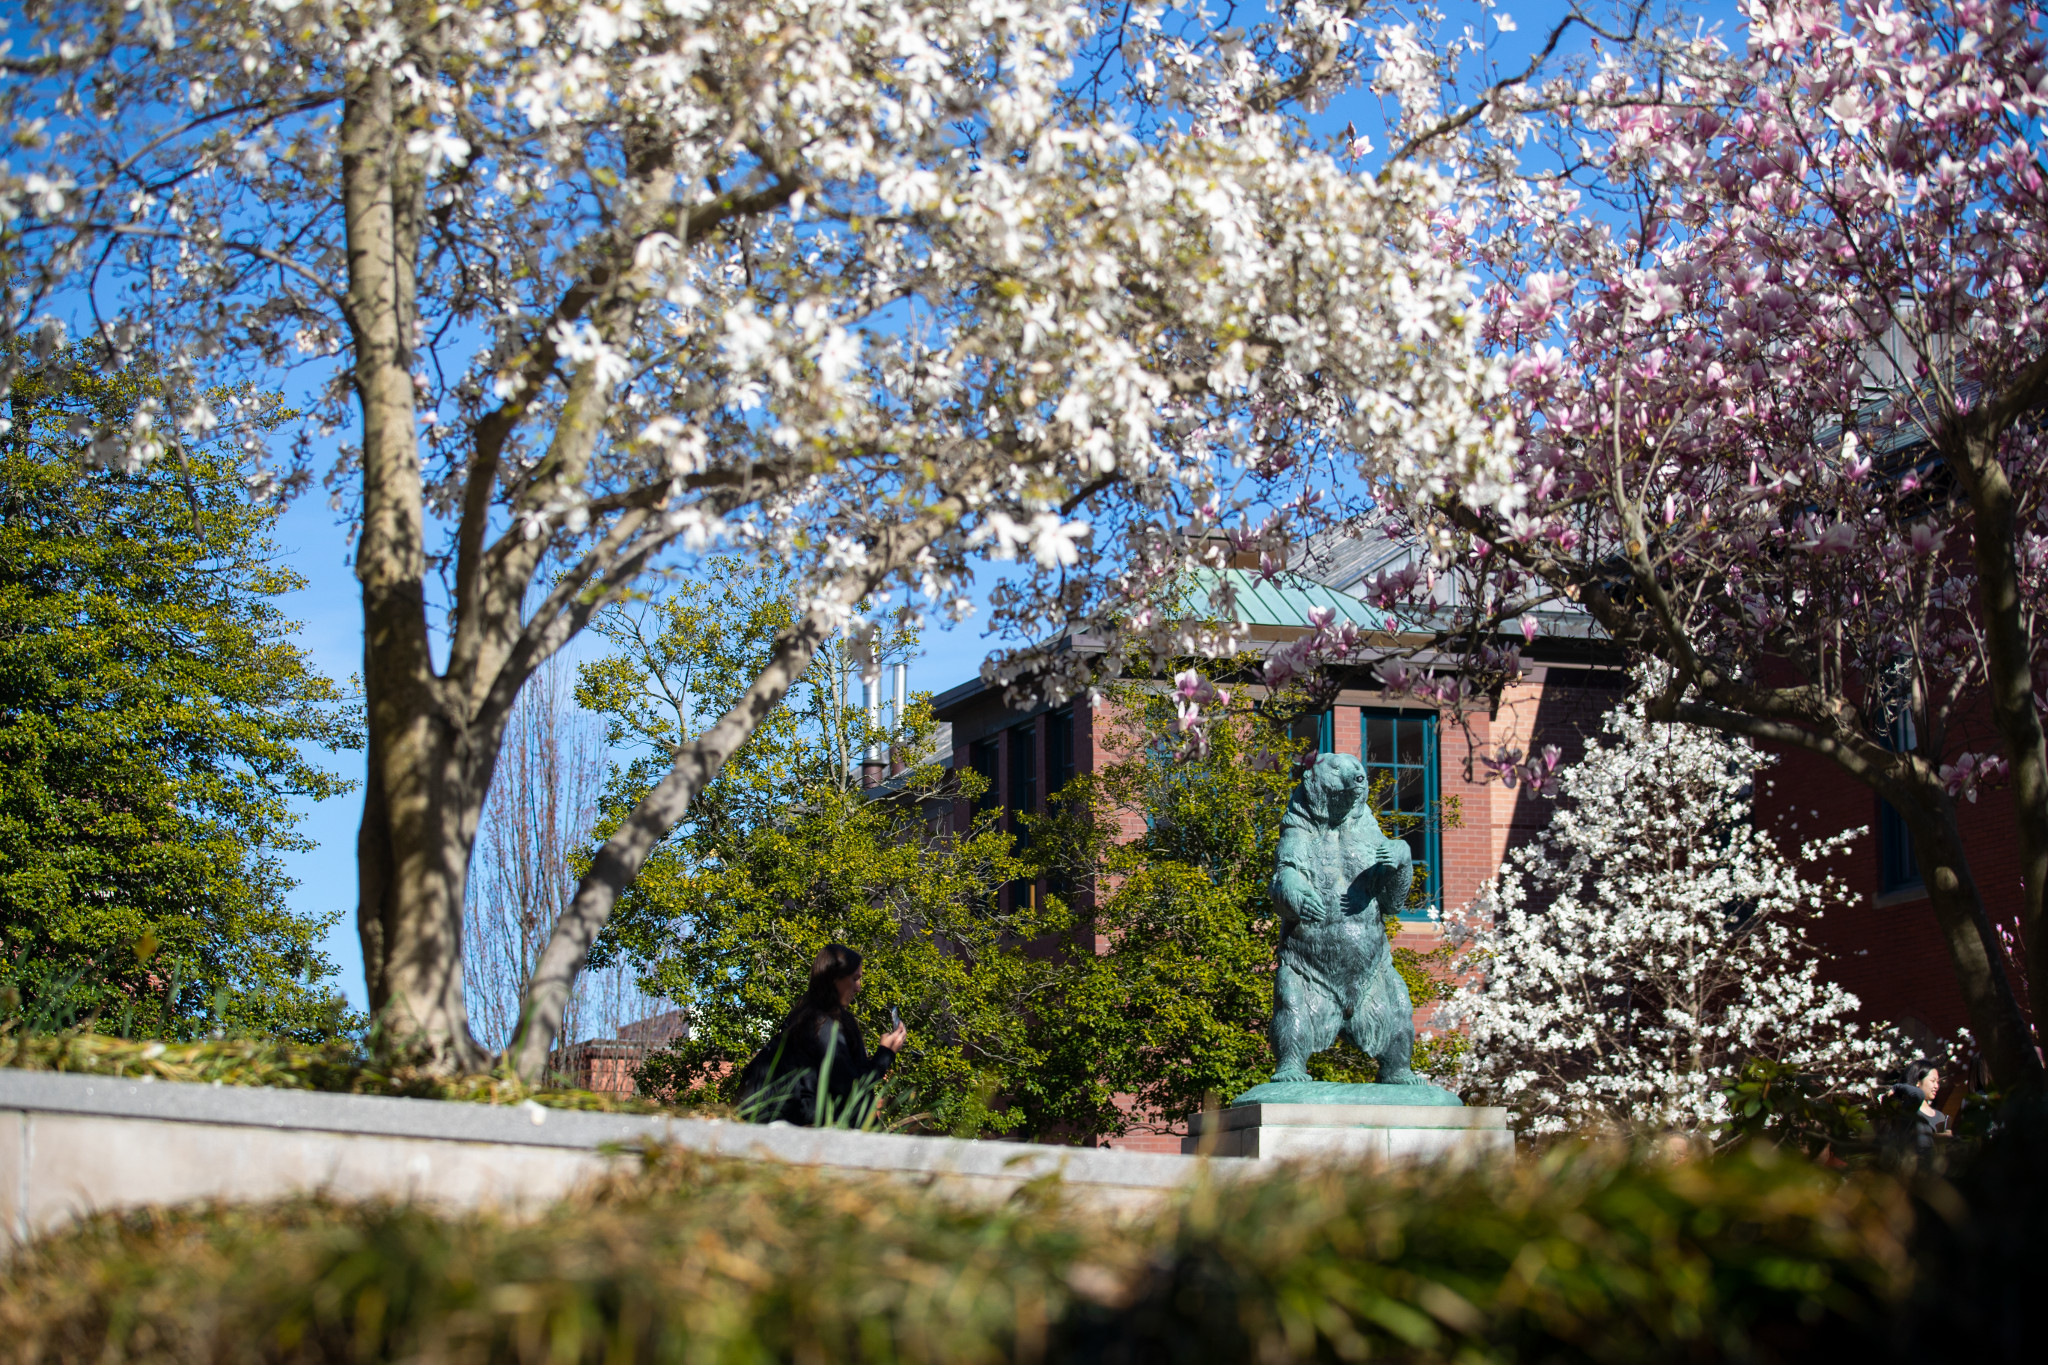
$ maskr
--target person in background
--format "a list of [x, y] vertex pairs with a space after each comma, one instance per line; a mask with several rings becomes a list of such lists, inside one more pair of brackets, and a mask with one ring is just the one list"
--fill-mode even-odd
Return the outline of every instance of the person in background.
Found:
[[1893, 1111], [1906, 1117], [1898, 1137], [1910, 1140], [1910, 1148], [1917, 1162], [1924, 1167], [1931, 1160], [1937, 1136], [1946, 1136], [1949, 1118], [1934, 1105], [1941, 1085], [1938, 1065], [1932, 1058], [1921, 1057], [1907, 1066], [1902, 1081], [1892, 1087]]
[[882, 1036], [872, 1057], [866, 1049], [863, 1030], [849, 1007], [864, 984], [861, 954], [836, 942], [823, 948], [813, 961], [809, 983], [772, 1040], [748, 1063], [742, 1082], [741, 1113], [763, 1121], [782, 1120], [805, 1127], [821, 1121], [851, 1127], [862, 1127], [873, 1108], [876, 1084], [886, 1075], [907, 1040], [907, 1029], [899, 1022]]

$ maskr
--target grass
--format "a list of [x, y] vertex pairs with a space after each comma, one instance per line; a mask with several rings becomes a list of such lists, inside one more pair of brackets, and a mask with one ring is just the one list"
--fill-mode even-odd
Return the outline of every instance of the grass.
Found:
[[1769, 1149], [1683, 1165], [1566, 1144], [1541, 1159], [1481, 1170], [1297, 1171], [1196, 1189], [1149, 1221], [1115, 1221], [1068, 1203], [1056, 1183], [1033, 1184], [1000, 1206], [955, 1203], [901, 1181], [854, 1181], [795, 1168], [651, 1153], [646, 1170], [609, 1179], [535, 1218], [438, 1214], [418, 1206], [301, 1201], [265, 1208], [152, 1211], [99, 1218], [38, 1243], [0, 1272], [0, 1362], [593, 1362], [874, 1362], [878, 1365], [1175, 1361], [1792, 1361], [1877, 1344], [1910, 1285], [1912, 1209], [1903, 1185], [1881, 1175], [1838, 1176]]

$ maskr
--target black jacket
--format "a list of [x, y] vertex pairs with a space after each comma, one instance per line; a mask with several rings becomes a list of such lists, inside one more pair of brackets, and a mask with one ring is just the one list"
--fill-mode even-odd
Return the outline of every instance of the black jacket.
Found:
[[[896, 1054], [885, 1046], [868, 1055], [859, 1023], [843, 1012], [838, 1017], [800, 1007], [748, 1066], [742, 1081], [742, 1113], [759, 1122], [781, 1120], [807, 1127], [823, 1118], [827, 1125], [861, 1127], [875, 1103], [874, 1087], [892, 1067]], [[821, 1089], [826, 1098], [822, 1107], [818, 1101]]]
[[1924, 1160], [1931, 1155], [1936, 1135], [1946, 1131], [1948, 1121], [1945, 1115], [1937, 1111], [1930, 1116], [1922, 1107], [1929, 1104], [1930, 1097], [1919, 1087], [1904, 1083], [1895, 1083], [1891, 1088], [1890, 1096], [1899, 1137], [1909, 1144], [1916, 1155]]

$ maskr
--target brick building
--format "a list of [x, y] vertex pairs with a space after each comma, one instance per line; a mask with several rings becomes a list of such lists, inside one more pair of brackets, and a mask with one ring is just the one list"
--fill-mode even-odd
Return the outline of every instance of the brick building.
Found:
[[[1329, 710], [1315, 720], [1318, 749], [1358, 756], [1373, 775], [1389, 777], [1396, 810], [1425, 817], [1408, 837], [1437, 907], [1464, 905], [1496, 870], [1508, 848], [1529, 838], [1547, 819], [1546, 799], [1487, 779], [1479, 760], [1503, 746], [1532, 752], [1554, 743], [1573, 759], [1626, 686], [1626, 672], [1573, 613], [1553, 613], [1524, 654], [1531, 667], [1525, 682], [1506, 690], [1494, 705], [1456, 718], [1407, 696], [1388, 696], [1368, 665], [1348, 670]], [[1117, 717], [1084, 701], [1013, 711], [999, 691], [977, 678], [937, 695], [934, 710], [948, 728], [954, 768], [977, 771], [991, 782], [989, 799], [1005, 812], [1042, 811], [1047, 798], [1073, 776], [1093, 772], [1108, 759], [1104, 743]], [[1385, 637], [1386, 616], [1354, 595], [1360, 584], [1411, 551], [1393, 542], [1350, 541], [1268, 583], [1241, 566], [1225, 570], [1234, 581], [1239, 618], [1247, 623], [1256, 650], [1307, 634], [1310, 610], [1323, 609]], [[1408, 913], [1399, 942], [1427, 951], [1441, 939], [1426, 910]], [[1178, 1152], [1178, 1136], [1137, 1134], [1113, 1145]], [[1068, 645], [1086, 650], [1090, 642], [1080, 637]]]
[[[1529, 840], [1549, 818], [1550, 800], [1488, 779], [1478, 760], [1504, 747], [1529, 753], [1555, 743], [1572, 762], [1628, 687], [1624, 660], [1580, 615], [1561, 611], [1542, 616], [1538, 637], [1523, 648], [1529, 676], [1485, 706], [1459, 717], [1382, 690], [1369, 665], [1352, 669], [1318, 725], [1318, 748], [1359, 756], [1371, 771], [1392, 777], [1398, 810], [1444, 814], [1410, 835], [1418, 866], [1429, 868], [1439, 908], [1466, 905], [1511, 849]], [[1827, 973], [1859, 997], [1865, 1021], [1895, 1023], [1928, 1047], [1953, 1038], [1967, 1020], [1960, 992], [1901, 822], [1873, 794], [1818, 757], [1791, 751], [1765, 772], [1755, 817], [1789, 845], [1854, 826], [1867, 831], [1825, 868], [1850, 886], [1855, 902], [1822, 918], [1814, 936], [1833, 956]], [[954, 766], [982, 772], [1004, 811], [1043, 810], [1045, 798], [1075, 774], [1093, 772], [1106, 758], [1102, 739], [1116, 718], [1082, 703], [1009, 710], [998, 692], [976, 678], [934, 699]], [[1371, 631], [1386, 627], [1386, 617], [1361, 601], [1363, 583], [1415, 553], [1411, 546], [1371, 537], [1327, 543], [1270, 584], [1234, 567], [1238, 606], [1257, 649], [1295, 638], [1309, 630], [1308, 611], [1320, 606]], [[2021, 904], [2010, 790], [1994, 789], [1965, 809], [1965, 840], [1993, 923], [2016, 925]], [[1410, 914], [1398, 941], [1425, 951], [1441, 939], [1424, 914]], [[1178, 1151], [1177, 1137], [1138, 1135], [1119, 1144]]]
[[550, 1060], [550, 1071], [562, 1077], [567, 1087], [624, 1096], [638, 1093], [633, 1075], [648, 1056], [687, 1034], [689, 1026], [685, 1012], [672, 1009], [622, 1026], [615, 1037], [608, 1039], [588, 1039], [559, 1049]]
[[[1928, 1052], [1949, 1049], [1968, 1020], [1964, 1001], [1902, 820], [1870, 790], [1848, 779], [1827, 760], [1797, 751], [1780, 753], [1778, 763], [1766, 771], [1755, 811], [1765, 825], [1798, 841], [1853, 827], [1864, 832], [1823, 868], [1847, 884], [1853, 902], [1824, 916], [1813, 936], [1834, 955], [1828, 974], [1859, 998], [1863, 1019], [1895, 1023]], [[1976, 802], [1960, 806], [1962, 831], [1970, 868], [1994, 926], [2017, 926], [2022, 908], [2022, 887], [2010, 786], [1983, 788]]]

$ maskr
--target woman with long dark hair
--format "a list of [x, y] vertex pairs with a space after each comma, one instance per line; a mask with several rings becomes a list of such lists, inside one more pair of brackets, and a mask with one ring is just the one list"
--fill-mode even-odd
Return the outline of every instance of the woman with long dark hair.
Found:
[[876, 1087], [907, 1040], [907, 1030], [899, 1021], [884, 1035], [872, 1057], [866, 1050], [863, 1032], [849, 1005], [864, 983], [861, 954], [836, 942], [823, 948], [814, 960], [808, 985], [769, 1044], [749, 1063], [742, 1078], [742, 1114], [760, 1121], [780, 1119], [803, 1126], [821, 1122], [861, 1127], [873, 1105]]

